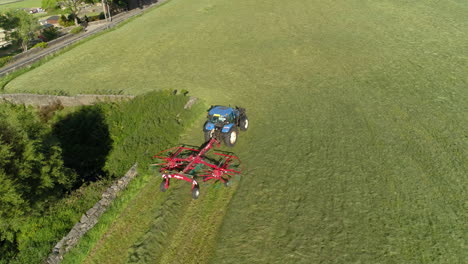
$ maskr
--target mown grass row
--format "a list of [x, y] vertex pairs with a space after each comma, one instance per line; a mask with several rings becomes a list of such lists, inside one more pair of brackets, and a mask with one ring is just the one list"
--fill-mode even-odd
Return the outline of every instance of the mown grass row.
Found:
[[[113, 263], [130, 261], [145, 261], [165, 250], [159, 246], [164, 240], [169, 238], [167, 230], [177, 223], [168, 219], [177, 219], [183, 211], [183, 207], [180, 201], [175, 200], [174, 197], [180, 194], [180, 189], [175, 184], [168, 192], [168, 196], [156, 195], [159, 189], [160, 178], [150, 174], [144, 174], [135, 179], [123, 193], [117, 198], [106, 212], [100, 219], [98, 224], [93, 229], [89, 231], [74, 249], [65, 256], [63, 263]], [[145, 234], [153, 237], [151, 246], [159, 249], [155, 251], [146, 251], [140, 252], [134, 251], [127, 260], [127, 250], [122, 250], [131, 247], [136, 240]], [[102, 240], [112, 241], [110, 245], [103, 245], [98, 242]], [[153, 228], [148, 229], [149, 225], [155, 226], [158, 232], [153, 232]], [[145, 242], [143, 241], [138, 246], [144, 247]], [[106, 256], [102, 257], [102, 252], [106, 252]], [[111, 228], [114, 232], [108, 233]]]
[[[92, 230], [78, 247], [65, 256], [65, 263], [159, 263], [190, 262], [195, 261], [203, 263], [208, 261], [212, 256], [221, 223], [226, 212], [226, 208], [237, 188], [241, 176], [232, 177], [233, 186], [227, 188], [221, 183], [208, 182], [201, 184], [201, 196], [198, 201], [191, 198], [190, 187], [189, 183], [173, 180], [168, 192], [163, 193], [159, 191], [160, 178], [158, 173], [154, 173], [142, 186], [140, 191], [129, 195], [125, 202], [113, 213], [108, 216], [104, 216], [108, 222], [103, 222], [103, 226]], [[181, 138], [181, 143], [194, 145], [198, 142], [202, 142], [203, 137], [198, 124], [190, 129], [188, 133]], [[196, 123], [201, 124], [203, 120], [199, 119]]]

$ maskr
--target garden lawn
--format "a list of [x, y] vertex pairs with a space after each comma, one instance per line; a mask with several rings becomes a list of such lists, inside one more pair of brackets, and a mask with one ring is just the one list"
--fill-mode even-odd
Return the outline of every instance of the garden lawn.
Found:
[[[189, 186], [182, 183], [169, 193], [159, 193], [157, 180], [151, 181], [154, 198], [146, 191], [131, 202], [125, 212], [87, 254], [86, 263], [123, 263], [127, 262], [172, 263], [466, 263], [468, 248], [468, 103], [467, 2], [454, 0], [424, 1], [381, 0], [377, 1], [339, 0], [335, 1], [223, 0], [173, 0], [125, 25], [85, 43], [10, 82], [4, 92], [36, 91], [42, 92], [63, 90], [71, 94], [115, 91], [136, 95], [155, 89], [186, 89], [210, 104], [232, 104], [247, 108], [251, 124], [249, 131], [240, 134], [237, 146], [232, 149], [244, 162], [246, 171], [231, 189], [203, 186], [200, 200], [191, 201]], [[199, 145], [203, 142], [201, 118], [198, 125], [186, 134], [184, 143]], [[135, 226], [139, 233], [117, 243], [127, 226]], [[147, 202], [148, 213], [137, 213], [142, 210], [140, 198]], [[179, 224], [158, 225], [171, 221]]]

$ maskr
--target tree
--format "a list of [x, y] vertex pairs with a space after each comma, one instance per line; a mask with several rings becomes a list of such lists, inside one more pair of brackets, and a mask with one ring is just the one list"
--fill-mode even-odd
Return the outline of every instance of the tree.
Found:
[[64, 0], [61, 2], [63, 6], [64, 6], [69, 10], [74, 19], [75, 25], [77, 25], [79, 24], [78, 20], [78, 16], [82, 8], [81, 4], [83, 3], [83, 0]]
[[65, 192], [70, 190], [76, 179], [76, 175], [72, 170], [65, 167], [62, 158], [62, 151], [57, 142], [50, 134], [50, 128], [40, 120], [33, 110], [22, 106], [16, 106], [5, 104], [0, 104], [0, 264], [3, 257], [12, 257], [17, 250], [17, 234], [19, 230], [22, 217], [28, 214], [35, 208], [45, 208], [45, 204], [61, 197]]
[[18, 230], [18, 226], [14, 223], [18, 223], [18, 218], [24, 214], [28, 205], [21, 196], [17, 184], [15, 184], [9, 175], [7, 175], [4, 168], [11, 165], [11, 160], [15, 154], [11, 150], [10, 146], [4, 144], [0, 137], [0, 223], [0, 253], [9, 257], [15, 253], [11, 249], [16, 248], [16, 233]]
[[15, 44], [21, 46], [22, 50], [27, 52], [29, 45], [30, 41], [34, 38], [34, 34], [39, 28], [39, 24], [37, 19], [32, 15], [23, 10], [11, 10], [4, 13], [0, 15], [0, 26], [6, 31], [6, 35], [7, 39], [12, 41]]
[[50, 27], [48, 28], [43, 30], [41, 36], [38, 36], [44, 41], [50, 41], [58, 37], [60, 33], [58, 29], [55, 27]]

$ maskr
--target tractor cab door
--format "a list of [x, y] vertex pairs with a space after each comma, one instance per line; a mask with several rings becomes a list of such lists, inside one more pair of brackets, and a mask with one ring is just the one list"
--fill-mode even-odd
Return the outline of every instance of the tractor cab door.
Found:
[[230, 123], [235, 123], [235, 115], [233, 110], [228, 116], [227, 121]]

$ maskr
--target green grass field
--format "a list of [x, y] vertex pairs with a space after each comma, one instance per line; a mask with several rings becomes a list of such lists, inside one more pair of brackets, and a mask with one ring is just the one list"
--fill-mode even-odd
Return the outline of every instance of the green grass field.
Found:
[[[248, 132], [240, 134], [238, 145], [233, 150], [243, 159], [246, 169], [240, 181], [231, 189], [204, 186], [200, 200], [191, 201], [188, 185], [179, 184], [169, 193], [158, 192], [159, 179], [150, 180], [139, 196], [135, 197], [102, 238], [90, 248], [75, 252], [65, 261], [82, 260], [86, 263], [434, 263], [466, 263], [468, 259], [468, 103], [467, 2], [454, 0], [427, 1], [382, 0], [376, 1], [340, 0], [336, 1], [222, 0], [172, 0], [120, 28], [85, 43], [10, 82], [4, 92], [34, 91], [39, 92], [65, 90], [74, 93], [115, 90], [130, 94], [138, 94], [157, 89], [185, 89], [210, 104], [231, 104], [247, 107], [251, 126]], [[203, 138], [200, 125], [187, 132], [184, 143], [200, 145]]]
[[41, 7], [41, 0], [24, 0], [20, 1], [14, 0], [0, 0], [0, 11], [8, 9], [24, 8], [28, 8]]

